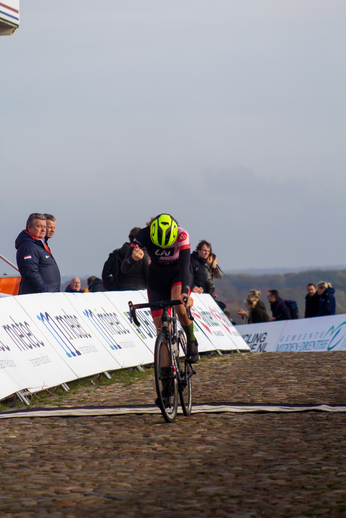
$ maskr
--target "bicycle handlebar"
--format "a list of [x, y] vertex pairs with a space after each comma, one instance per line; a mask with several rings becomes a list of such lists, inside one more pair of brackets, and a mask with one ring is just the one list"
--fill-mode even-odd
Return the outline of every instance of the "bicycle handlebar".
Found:
[[[130, 323], [134, 322], [139, 328], [140, 323], [136, 315], [136, 310], [139, 309], [149, 308], [152, 309], [166, 309], [172, 307], [176, 305], [180, 305], [182, 304], [181, 300], [171, 300], [169, 301], [161, 301], [154, 303], [147, 303], [133, 304], [132, 301], [129, 301], [130, 319]], [[191, 313], [190, 308], [186, 308], [188, 318], [193, 322], [194, 318]]]

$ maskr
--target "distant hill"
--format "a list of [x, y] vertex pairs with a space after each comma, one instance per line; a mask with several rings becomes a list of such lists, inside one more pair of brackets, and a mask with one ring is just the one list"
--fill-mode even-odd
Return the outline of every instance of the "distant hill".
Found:
[[311, 271], [341, 270], [346, 268], [346, 265], [334, 265], [332, 266], [328, 266], [304, 267], [294, 268], [288, 267], [282, 268], [258, 269], [260, 268], [242, 269], [237, 269], [231, 270], [233, 269], [223, 270], [227, 274], [237, 274], [246, 273], [252, 275], [278, 274], [293, 273], [299, 273], [305, 271]]
[[244, 302], [249, 290], [254, 289], [261, 291], [261, 300], [265, 303], [267, 310], [271, 317], [270, 309], [267, 299], [267, 293], [269, 289], [277, 289], [281, 297], [287, 299], [296, 300], [300, 309], [300, 318], [304, 317], [305, 304], [306, 286], [309, 282], [316, 284], [321, 281], [330, 282], [335, 290], [337, 313], [346, 313], [346, 269], [339, 269], [323, 270], [318, 269], [312, 270], [281, 274], [269, 273], [262, 275], [251, 275], [247, 273], [231, 274], [227, 274], [223, 276], [221, 281], [215, 281], [217, 295], [219, 300], [224, 302], [231, 313], [232, 319], [238, 324], [242, 323], [242, 319], [237, 315], [236, 311], [241, 308], [246, 310]]

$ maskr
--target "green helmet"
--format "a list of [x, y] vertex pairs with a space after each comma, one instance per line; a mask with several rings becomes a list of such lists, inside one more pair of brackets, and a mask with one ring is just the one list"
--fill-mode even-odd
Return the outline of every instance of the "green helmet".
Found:
[[174, 244], [177, 238], [178, 232], [178, 224], [175, 219], [168, 214], [161, 214], [155, 218], [152, 222], [150, 226], [150, 237], [153, 243], [158, 246], [163, 248], [168, 247]]

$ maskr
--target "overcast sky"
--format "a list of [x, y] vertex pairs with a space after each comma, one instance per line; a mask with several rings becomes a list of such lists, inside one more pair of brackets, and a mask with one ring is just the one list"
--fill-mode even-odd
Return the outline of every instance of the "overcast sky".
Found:
[[[149, 217], [169, 211], [189, 233], [193, 249], [201, 238], [211, 241], [222, 269], [301, 267], [346, 264], [345, 222], [346, 177], [345, 122], [346, 4], [344, 0], [115, 0], [58, 0], [20, 0], [21, 27], [11, 36], [0, 37], [0, 170], [1, 174], [0, 253], [15, 263], [14, 241], [31, 212], [50, 212], [57, 217], [57, 232], [50, 245], [63, 275], [99, 275], [109, 252], [123, 244], [132, 226], [144, 226]], [[0, 273], [12, 272], [3, 262]]]

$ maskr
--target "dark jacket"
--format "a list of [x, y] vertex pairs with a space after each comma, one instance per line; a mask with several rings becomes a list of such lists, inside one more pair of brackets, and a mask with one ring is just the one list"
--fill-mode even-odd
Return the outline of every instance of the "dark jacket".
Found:
[[249, 314], [248, 323], [255, 323], [268, 322], [269, 320], [269, 316], [266, 310], [264, 303], [260, 300], [258, 300], [256, 306], [250, 310]]
[[320, 297], [319, 302], [319, 306], [318, 311], [316, 315], [316, 317], [320, 316], [335, 315], [336, 308], [336, 304], [334, 295], [335, 291], [334, 288], [328, 287], [322, 294]]
[[290, 312], [288, 307], [280, 297], [278, 297], [275, 302], [271, 303], [271, 309], [273, 317], [278, 321], [283, 320], [290, 320], [291, 318]]
[[88, 286], [88, 288], [89, 292], [93, 292], [106, 291], [103, 284], [102, 280], [99, 278], [95, 278], [93, 281], [92, 280]]
[[206, 267], [207, 259], [199, 257], [197, 251], [194, 251], [190, 257], [190, 261], [193, 277], [192, 289], [197, 286], [197, 287], [202, 288], [204, 293], [211, 293], [207, 290], [209, 289], [208, 282], [208, 275], [211, 274], [210, 270], [207, 265]]
[[17, 251], [17, 264], [22, 278], [19, 291], [19, 294], [26, 294], [48, 292], [59, 292], [61, 279], [59, 269], [52, 255], [46, 250], [42, 241], [38, 239], [34, 239], [27, 231], [23, 230], [16, 239], [15, 244]]
[[[121, 291], [130, 290], [138, 290], [147, 288], [147, 284], [149, 263], [149, 257], [147, 251], [143, 249], [144, 255], [143, 259], [136, 261], [132, 268], [129, 272], [125, 273], [121, 272]], [[126, 241], [119, 251], [123, 261], [130, 247], [130, 243]]]
[[205, 264], [205, 288], [204, 292], [206, 293], [213, 294], [215, 291], [215, 286], [212, 273], [211, 264], [207, 261]]
[[65, 292], [72, 293], [82, 293], [85, 291], [81, 289], [79, 290], [74, 289], [69, 285], [65, 288]]
[[311, 296], [308, 293], [305, 297], [305, 318], [309, 318], [317, 316], [319, 305], [320, 295], [316, 292], [315, 294]]

